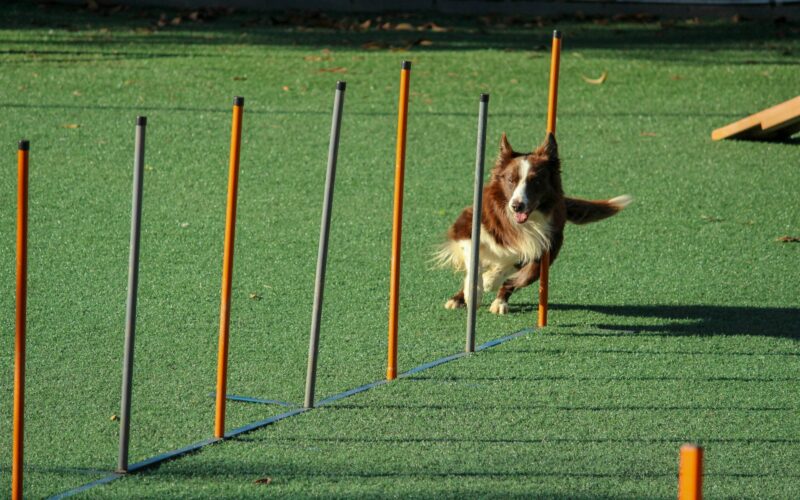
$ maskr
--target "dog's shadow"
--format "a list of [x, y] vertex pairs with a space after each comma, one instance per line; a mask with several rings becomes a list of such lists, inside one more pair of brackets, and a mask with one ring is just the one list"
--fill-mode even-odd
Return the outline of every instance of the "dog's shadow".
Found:
[[[558, 324], [558, 311], [589, 311], [605, 315], [604, 321], [592, 324], [595, 328], [633, 334], [660, 336], [719, 336], [735, 336], [739, 335], [780, 337], [800, 340], [800, 308], [723, 306], [707, 305], [604, 305], [550, 304], [550, 324]], [[510, 307], [511, 313], [533, 313], [537, 306], [533, 304], [517, 304]], [[657, 324], [645, 324], [645, 322], [631, 322], [631, 318], [651, 318], [657, 320]], [[605, 335], [600, 332], [588, 335]]]

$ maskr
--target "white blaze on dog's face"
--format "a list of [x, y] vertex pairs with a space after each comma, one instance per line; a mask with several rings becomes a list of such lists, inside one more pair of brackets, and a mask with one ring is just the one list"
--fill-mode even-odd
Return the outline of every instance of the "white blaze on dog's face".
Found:
[[516, 183], [508, 203], [508, 208], [514, 213], [515, 219], [518, 223], [522, 223], [526, 222], [530, 212], [526, 209], [531, 206], [530, 200], [527, 194], [528, 188], [528, 179], [531, 168], [531, 163], [526, 159], [520, 159], [517, 163], [517, 175], [509, 178], [511, 183]]
[[558, 170], [558, 161], [555, 142], [553, 136], [548, 136], [543, 144], [533, 152], [529, 154], [520, 154], [513, 151], [504, 133], [501, 140], [500, 154], [495, 169], [496, 182], [500, 182], [508, 200], [507, 209], [511, 217], [519, 224], [527, 222], [531, 212], [547, 204], [547, 196], [552, 192], [553, 184], [557, 181], [551, 174], [552, 169]]

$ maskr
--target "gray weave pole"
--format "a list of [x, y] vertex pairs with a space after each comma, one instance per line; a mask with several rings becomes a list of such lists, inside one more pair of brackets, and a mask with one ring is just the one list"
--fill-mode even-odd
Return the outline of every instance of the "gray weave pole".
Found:
[[127, 472], [128, 466], [128, 460], [131, 402], [136, 314], [138, 279], [141, 216], [142, 189], [144, 160], [146, 117], [139, 116], [136, 122], [134, 163], [132, 197], [131, 229], [129, 263], [128, 293], [127, 297], [121, 403], [120, 416], [120, 439], [118, 465], [118, 472]]
[[478, 130], [475, 173], [473, 204], [473, 215], [471, 241], [472, 245], [471, 260], [466, 264], [470, 266], [469, 293], [470, 299], [467, 304], [468, 309], [465, 352], [475, 352], [475, 329], [477, 305], [477, 281], [479, 270], [479, 260], [480, 237], [484, 167], [488, 103], [490, 94], [481, 94], [479, 107]]
[[309, 353], [304, 408], [313, 408], [317, 365], [318, 350], [327, 258], [336, 168], [338, 154], [341, 120], [346, 82], [338, 81], [336, 87], [327, 168], [322, 214], [314, 297], [310, 334]]

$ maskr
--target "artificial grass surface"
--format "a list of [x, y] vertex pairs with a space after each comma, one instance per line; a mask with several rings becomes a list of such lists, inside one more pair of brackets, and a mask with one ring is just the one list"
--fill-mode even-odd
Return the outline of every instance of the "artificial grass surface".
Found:
[[[348, 81], [337, 177], [317, 389], [317, 399], [384, 377], [397, 89], [400, 60], [412, 59], [402, 278], [400, 370], [455, 352], [463, 347], [464, 314], [441, 308], [460, 280], [447, 271], [428, 269], [431, 250], [471, 196], [478, 93], [491, 92], [488, 158], [503, 130], [517, 149], [533, 147], [543, 136], [549, 60], [546, 48], [552, 26], [482, 27], [470, 20], [437, 20], [450, 32], [354, 32], [274, 26], [244, 14], [152, 30], [157, 13], [104, 15], [17, 4], [8, 9], [0, 34], [0, 105], [6, 112], [0, 131], [6, 154], [6, 175], [0, 176], [0, 343], [1, 491], [9, 491], [12, 375], [16, 140], [31, 139], [30, 269], [25, 488], [31, 498], [51, 495], [99, 477], [115, 466], [122, 348], [134, 117], [146, 114], [148, 125], [131, 455], [132, 462], [208, 437], [212, 432], [220, 280], [231, 97], [246, 96], [231, 333], [230, 393], [300, 403], [303, 392], [318, 232], [334, 81]], [[800, 48], [796, 24], [558, 24], [564, 33], [558, 131], [567, 194], [596, 198], [631, 193], [636, 203], [614, 220], [571, 229], [551, 277], [551, 324], [542, 332], [284, 422], [91, 492], [91, 496], [127, 497], [292, 496], [523, 496], [609, 498], [675, 497], [678, 446], [686, 440], [706, 445], [707, 497], [788, 497], [800, 487], [798, 245], [775, 242], [777, 236], [798, 236], [798, 143], [710, 142], [710, 130], [794, 96]], [[479, 343], [532, 325], [532, 287], [513, 296], [508, 317], [478, 312]], [[230, 403], [229, 429], [282, 412], [283, 408]], [[421, 38], [433, 42], [404, 52], [362, 49], [370, 41], [400, 48]], [[581, 80], [608, 71], [608, 81], [599, 87]]]

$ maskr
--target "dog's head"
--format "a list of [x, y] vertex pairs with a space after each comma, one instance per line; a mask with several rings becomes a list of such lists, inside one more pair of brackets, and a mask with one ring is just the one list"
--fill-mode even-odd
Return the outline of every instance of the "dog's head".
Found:
[[514, 152], [504, 132], [501, 139], [499, 155], [492, 171], [491, 183], [503, 192], [507, 201], [507, 210], [512, 219], [521, 224], [526, 222], [532, 211], [548, 212], [558, 198], [563, 194], [560, 176], [560, 165], [555, 137], [552, 133], [548, 133], [543, 143], [531, 153], [520, 153]]

